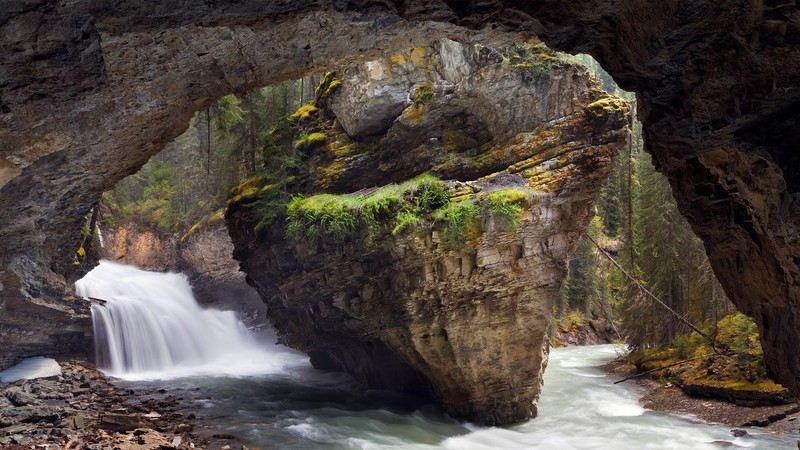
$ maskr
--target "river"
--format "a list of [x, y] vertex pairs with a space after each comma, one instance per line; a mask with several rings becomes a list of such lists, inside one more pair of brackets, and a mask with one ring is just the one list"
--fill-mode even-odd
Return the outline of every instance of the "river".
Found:
[[[110, 299], [102, 326], [108, 326], [116, 320], [134, 321], [123, 328], [161, 337], [165, 331], [155, 331], [142, 322], [156, 320], [183, 339], [195, 339], [173, 329], [185, 320], [192, 329], [198, 322], [203, 339], [224, 340], [223, 352], [213, 345], [211, 354], [198, 356], [197, 346], [178, 339], [177, 346], [192, 346], [191, 352], [181, 348], [153, 350], [120, 347], [101, 359], [118, 365], [107, 369], [122, 385], [139, 389], [165, 389], [166, 393], [182, 399], [183, 412], [197, 414], [199, 421], [215, 433], [235, 434], [250, 448], [311, 449], [556, 449], [717, 449], [723, 447], [766, 449], [796, 448], [797, 436], [779, 436], [748, 429], [748, 436], [734, 437], [730, 428], [646, 410], [637, 403], [641, 393], [634, 384], [615, 384], [599, 367], [614, 358], [621, 347], [609, 345], [553, 349], [551, 355], [539, 404], [539, 418], [509, 427], [482, 427], [448, 417], [441, 409], [422, 400], [385, 392], [365, 390], [344, 374], [319, 372], [310, 367], [306, 356], [275, 344], [272, 336], [249, 336], [234, 325], [235, 338], [212, 336], [230, 320], [229, 314], [197, 309], [184, 300], [165, 299], [163, 283], [180, 283], [179, 279], [154, 278], [137, 269], [105, 263], [93, 272], [99, 278], [76, 287], [80, 294]], [[157, 298], [144, 309], [163, 308], [165, 302], [188, 304], [179, 311], [167, 307], [179, 317], [131, 318], [126, 316], [139, 309], [124, 305], [115, 313], [113, 302], [137, 302], [148, 296]], [[156, 352], [160, 358], [141, 358], [131, 352]], [[138, 340], [127, 336], [109, 340], [130, 343]], [[158, 345], [170, 345], [171, 339], [158, 339]], [[117, 277], [110, 283], [99, 281], [106, 276]], [[185, 288], [168, 290], [185, 296]], [[97, 270], [105, 266], [107, 273], [99, 276]], [[223, 315], [203, 318], [197, 314]], [[168, 361], [173, 356], [178, 362]]]

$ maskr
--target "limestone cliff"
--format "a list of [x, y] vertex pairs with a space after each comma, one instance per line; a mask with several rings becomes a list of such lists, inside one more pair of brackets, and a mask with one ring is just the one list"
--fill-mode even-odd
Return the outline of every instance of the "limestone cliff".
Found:
[[[241, 266], [268, 305], [268, 313], [284, 343], [307, 352], [316, 367], [347, 371], [371, 387], [434, 395], [454, 414], [485, 424], [505, 424], [533, 417], [548, 353], [547, 330], [552, 309], [566, 272], [566, 261], [593, 214], [593, 205], [615, 155], [627, 136], [628, 106], [596, 88], [583, 68], [563, 60], [540, 44], [495, 48], [444, 41], [362, 64], [327, 77], [318, 90], [317, 101], [300, 109], [291, 119], [294, 139], [285, 144], [305, 151], [303, 168], [269, 184], [252, 180], [235, 190], [226, 217]], [[286, 209], [263, 209], [263, 199], [282, 191], [311, 197], [291, 200]], [[417, 177], [427, 171], [451, 182]], [[345, 194], [311, 196], [321, 192]]]

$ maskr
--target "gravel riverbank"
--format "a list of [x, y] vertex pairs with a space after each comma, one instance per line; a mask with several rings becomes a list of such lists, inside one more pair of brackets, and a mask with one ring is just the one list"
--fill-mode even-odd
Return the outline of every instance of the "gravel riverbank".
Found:
[[176, 411], [181, 399], [167, 395], [162, 391], [138, 391], [117, 388], [101, 373], [83, 361], [61, 362], [61, 375], [0, 384], [0, 448], [11, 449], [78, 450], [183, 449], [201, 448], [212, 449], [242, 449], [241, 443], [237, 446], [232, 436], [205, 437], [193, 433], [196, 418], [191, 414], [185, 415]]

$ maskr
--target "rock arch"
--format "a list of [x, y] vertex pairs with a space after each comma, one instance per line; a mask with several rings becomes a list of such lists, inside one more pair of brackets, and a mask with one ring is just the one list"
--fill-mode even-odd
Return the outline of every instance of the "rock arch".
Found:
[[[742, 0], [662, 1], [656, 9], [647, 0], [521, 1], [456, 2], [388, 1], [213, 2], [195, 6], [173, 0], [117, 3], [113, 9], [84, 0], [57, 3], [44, 1], [11, 1], [0, 14], [0, 34], [5, 55], [0, 65], [0, 183], [0, 289], [4, 319], [4, 340], [32, 350], [48, 345], [17, 334], [28, 315], [62, 315], [63, 306], [41, 306], [64, 293], [64, 280], [80, 271], [69, 265], [77, 238], [71, 235], [100, 192], [131, 172], [183, 130], [190, 114], [217, 96], [290, 77], [339, 60], [352, 60], [409, 47], [438, 34], [469, 34], [459, 26], [491, 32], [535, 32], [553, 47], [570, 52], [586, 52], [594, 55], [624, 88], [637, 91], [648, 149], [671, 182], [679, 207], [705, 244], [714, 269], [730, 298], [759, 324], [768, 367], [779, 382], [800, 394], [800, 227], [796, 132], [800, 114], [800, 16], [797, 4]], [[70, 323], [65, 317], [51, 323]]]

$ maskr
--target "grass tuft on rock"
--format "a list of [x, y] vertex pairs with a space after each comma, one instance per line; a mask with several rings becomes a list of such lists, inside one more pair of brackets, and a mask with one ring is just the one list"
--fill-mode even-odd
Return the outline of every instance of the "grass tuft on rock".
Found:
[[513, 187], [500, 189], [489, 193], [485, 199], [487, 210], [492, 214], [500, 218], [508, 226], [514, 230], [518, 227], [521, 214], [528, 206], [533, 198], [543, 194], [525, 187]]

